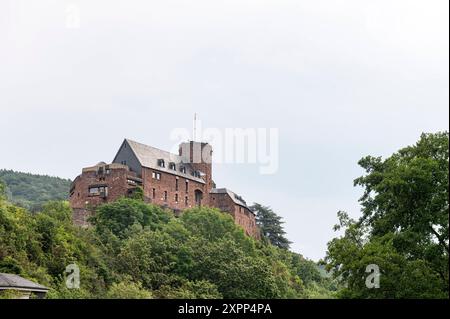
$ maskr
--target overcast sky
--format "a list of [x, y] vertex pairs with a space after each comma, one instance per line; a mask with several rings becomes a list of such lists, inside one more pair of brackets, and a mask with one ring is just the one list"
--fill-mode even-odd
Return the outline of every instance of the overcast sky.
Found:
[[361, 1], [246, 0], [136, 1], [92, 0], [0, 0], [0, 168], [75, 178], [84, 166], [112, 160], [124, 137], [164, 149], [171, 149], [170, 132], [177, 127], [191, 129], [193, 113], [198, 113], [204, 127], [224, 128], [279, 128], [280, 153], [278, 173], [271, 175], [261, 175], [257, 164], [216, 164], [213, 178], [219, 187], [228, 187], [249, 201], [270, 205], [286, 222], [286, 229], [294, 250], [316, 261], [324, 256], [327, 242], [335, 235], [332, 230], [338, 210], [345, 210], [355, 217], [360, 215], [358, 200], [362, 190], [353, 187], [353, 179], [363, 174], [356, 161], [367, 154], [387, 156], [401, 147], [414, 143], [422, 132], [448, 131], [449, 77], [449, 0]]

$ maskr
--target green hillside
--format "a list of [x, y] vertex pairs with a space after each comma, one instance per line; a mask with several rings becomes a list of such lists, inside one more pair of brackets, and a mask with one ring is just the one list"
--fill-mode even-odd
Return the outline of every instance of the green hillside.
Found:
[[50, 200], [63, 200], [67, 199], [68, 194], [71, 182], [70, 180], [57, 177], [53, 177], [45, 175], [39, 175], [27, 173], [17, 172], [10, 170], [1, 169], [0, 172], [0, 179], [5, 183], [7, 187], [6, 191], [8, 199], [12, 202], [31, 211], [36, 211], [40, 209], [44, 203]]
[[[122, 198], [115, 202], [100, 206], [92, 221], [93, 227], [86, 229], [73, 226], [71, 218], [71, 210], [67, 202], [50, 202], [45, 204], [38, 214], [29, 214], [27, 210], [9, 203], [2, 195], [2, 187], [0, 183], [0, 273], [13, 273], [32, 280], [50, 288], [47, 298], [242, 298], [246, 299], [263, 298], [329, 298], [334, 296], [329, 280], [320, 276], [313, 263], [292, 252], [246, 236], [243, 229], [236, 225], [231, 216], [212, 208], [198, 207], [187, 210], [178, 219], [172, 211], [148, 204], [138, 199]], [[80, 271], [80, 288], [68, 289], [65, 278], [67, 267], [75, 264]], [[15, 297], [5, 294], [0, 293], [0, 299]]]
[[[283, 220], [269, 207], [255, 203], [252, 207], [255, 211], [262, 238], [257, 240], [247, 236], [230, 215], [208, 207], [197, 207], [185, 210], [180, 216], [168, 209], [145, 203], [142, 189], [134, 194], [134, 198], [123, 198], [97, 207], [89, 228], [76, 227], [72, 222], [72, 211], [67, 201], [53, 201], [45, 203], [36, 213], [30, 214], [28, 210], [11, 203], [11, 198], [17, 202], [21, 199], [35, 208], [50, 199], [65, 198], [70, 181], [56, 178], [0, 170], [0, 273], [17, 274], [49, 287], [48, 298], [215, 298], [238, 299], [313, 298], [370, 299], [432, 299], [449, 297], [449, 132], [440, 132], [433, 134], [423, 134], [415, 145], [405, 147], [386, 158], [367, 156], [359, 160], [359, 165], [366, 170], [364, 175], [354, 180], [354, 184], [365, 188], [360, 200], [362, 215], [357, 221], [343, 211], [338, 212], [338, 224], [332, 228], [340, 233], [329, 241], [325, 258], [318, 264], [289, 250], [289, 241], [284, 236]], [[81, 281], [79, 288], [67, 287], [66, 280], [67, 267], [75, 264], [80, 271]], [[0, 299], [14, 297], [0, 293]], [[1, 179], [8, 185], [8, 190]]]

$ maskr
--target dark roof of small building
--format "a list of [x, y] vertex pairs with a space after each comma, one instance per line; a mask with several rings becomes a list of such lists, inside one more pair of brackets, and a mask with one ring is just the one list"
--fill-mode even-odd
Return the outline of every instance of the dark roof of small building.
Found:
[[43, 286], [36, 283], [14, 274], [0, 273], [0, 290], [10, 289], [19, 290], [23, 290], [35, 292], [46, 292], [50, 289], [44, 286]]
[[247, 205], [244, 199], [243, 198], [232, 191], [226, 188], [213, 188], [210, 192], [210, 193], [215, 194], [228, 194], [228, 196], [232, 199], [234, 203], [247, 208], [251, 211], [251, 210]]
[[[146, 145], [129, 139], [124, 139], [131, 148], [141, 165], [145, 167], [165, 172], [189, 179], [202, 183], [206, 182], [201, 178], [194, 176], [190, 173], [194, 171], [189, 162], [184, 162], [182, 156], [181, 156]], [[158, 160], [164, 160], [165, 164], [165, 168], [158, 165]], [[175, 163], [175, 170], [169, 168], [169, 163]], [[186, 167], [186, 173], [181, 172], [180, 168], [183, 166]]]

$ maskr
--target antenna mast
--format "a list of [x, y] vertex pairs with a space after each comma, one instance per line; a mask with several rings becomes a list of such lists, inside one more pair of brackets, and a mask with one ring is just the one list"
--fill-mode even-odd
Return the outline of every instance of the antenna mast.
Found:
[[194, 117], [193, 130], [193, 141], [196, 141], [196, 137], [197, 137], [196, 133], [197, 115], [198, 114], [194, 113]]

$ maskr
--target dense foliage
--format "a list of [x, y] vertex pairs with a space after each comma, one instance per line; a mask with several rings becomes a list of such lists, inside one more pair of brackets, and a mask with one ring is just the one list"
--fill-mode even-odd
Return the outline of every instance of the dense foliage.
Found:
[[256, 222], [260, 230], [262, 239], [263, 240], [277, 247], [285, 249], [289, 249], [291, 242], [285, 237], [286, 233], [283, 227], [284, 222], [282, 220], [281, 216], [279, 216], [269, 207], [256, 203], [250, 207], [256, 214]]
[[42, 175], [36, 175], [27, 173], [17, 172], [10, 170], [0, 170], [0, 179], [6, 184], [6, 194], [10, 201], [31, 211], [36, 211], [42, 208], [42, 205], [46, 202], [52, 200], [66, 200], [68, 195], [71, 181], [66, 179]]
[[[315, 264], [301, 256], [275, 246], [256, 241], [245, 235], [243, 229], [237, 226], [229, 215], [210, 208], [196, 208], [185, 211], [181, 217], [174, 217], [173, 212], [145, 203], [138, 199], [122, 198], [115, 202], [100, 206], [91, 221], [93, 227], [84, 229], [73, 226], [70, 218], [71, 210], [66, 202], [49, 202], [36, 214], [31, 214], [25, 209], [0, 199], [0, 272], [15, 273], [50, 287], [49, 298], [302, 298], [331, 296], [326, 282], [319, 274]], [[65, 284], [65, 267], [73, 262], [80, 267], [80, 289], [68, 289]]]
[[[27, 184], [27, 175], [0, 171], [6, 183], [0, 181], [0, 272], [15, 273], [52, 288], [47, 297], [54, 298], [334, 298], [449, 298], [449, 214], [448, 197], [449, 133], [423, 134], [417, 144], [402, 149], [386, 159], [368, 156], [358, 162], [367, 174], [356, 179], [354, 184], [365, 189], [361, 199], [362, 217], [354, 221], [344, 212], [338, 212], [339, 224], [334, 228], [343, 232], [342, 236], [329, 241], [325, 262], [327, 274], [313, 262], [288, 250], [289, 242], [285, 237], [281, 219], [270, 208], [258, 204], [254, 205], [262, 235], [261, 242], [248, 237], [229, 215], [212, 208], [199, 207], [185, 211], [180, 217], [175, 217], [172, 211], [144, 203], [139, 190], [133, 197], [100, 206], [91, 221], [92, 227], [85, 229], [74, 226], [71, 221], [71, 209], [66, 201], [45, 201], [47, 190], [54, 196], [58, 193], [56, 185], [31, 192], [25, 197], [17, 189], [21, 183]], [[66, 266], [76, 264], [80, 269], [80, 289], [66, 288]], [[379, 287], [367, 287], [368, 265], [375, 265], [380, 269]], [[26, 207], [40, 211], [32, 215]], [[13, 292], [0, 297], [15, 297]]]
[[[417, 144], [402, 149], [385, 160], [369, 156], [361, 159], [359, 163], [365, 170], [367, 174], [355, 180], [355, 184], [364, 187], [364, 193], [360, 200], [363, 216], [356, 222], [343, 212], [338, 212], [339, 224], [335, 229], [341, 229], [345, 232], [342, 237], [333, 239], [329, 244], [326, 260], [328, 268], [334, 270], [334, 276], [342, 281], [347, 286], [338, 293], [343, 298], [449, 298], [449, 186], [448, 182], [449, 164], [449, 134], [447, 133], [423, 134]], [[378, 265], [380, 272], [380, 288], [368, 289], [365, 283], [366, 267], [371, 264]]]

